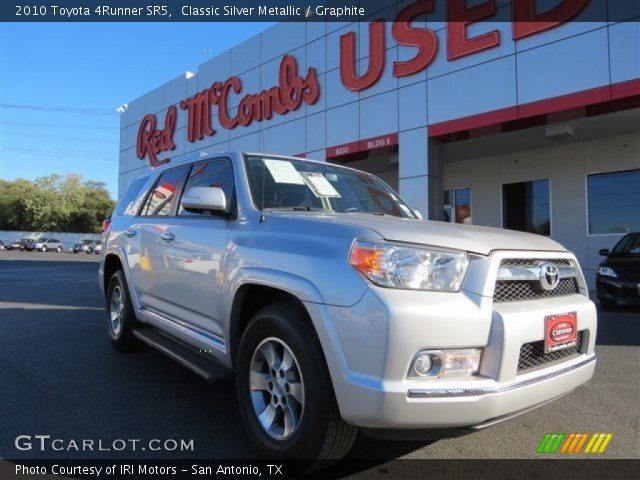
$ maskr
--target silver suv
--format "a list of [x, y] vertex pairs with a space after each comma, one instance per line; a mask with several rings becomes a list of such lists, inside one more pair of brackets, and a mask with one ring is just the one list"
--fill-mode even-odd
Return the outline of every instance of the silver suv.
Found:
[[157, 348], [209, 380], [220, 376], [220, 365], [234, 371], [239, 407], [248, 435], [267, 456], [315, 459], [341, 457], [349, 450], [358, 429], [372, 435], [391, 437], [424, 437], [433, 432], [464, 432], [483, 428], [563, 396], [593, 377], [595, 363], [596, 311], [575, 256], [549, 238], [519, 232], [422, 220], [390, 187], [373, 175], [341, 166], [286, 157], [232, 152], [181, 164], [171, 164], [133, 182], [119, 202], [104, 239], [99, 275], [106, 299], [109, 335], [117, 351], [130, 351], [143, 342]]
[[60, 241], [56, 239], [50, 238], [46, 238], [42, 237], [37, 239], [36, 239], [29, 242], [26, 247], [26, 250], [31, 251], [39, 251], [44, 252], [51, 251], [62, 252], [62, 245]]

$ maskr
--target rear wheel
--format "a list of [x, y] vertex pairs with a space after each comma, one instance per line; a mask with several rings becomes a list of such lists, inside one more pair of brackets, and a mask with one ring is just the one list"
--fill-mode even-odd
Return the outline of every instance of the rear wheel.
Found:
[[139, 342], [133, 332], [136, 325], [135, 313], [131, 302], [125, 277], [122, 271], [119, 270], [111, 277], [107, 291], [106, 304], [108, 316], [107, 321], [107, 330], [115, 349], [124, 352], [135, 351], [139, 346]]
[[315, 460], [326, 459], [339, 459], [347, 453], [357, 435], [357, 429], [343, 421], [339, 413], [331, 381], [320, 343], [302, 308], [295, 305], [282, 303], [265, 307], [256, 313], [242, 337], [235, 362], [236, 386], [241, 415], [249, 436], [260, 450], [268, 457]]

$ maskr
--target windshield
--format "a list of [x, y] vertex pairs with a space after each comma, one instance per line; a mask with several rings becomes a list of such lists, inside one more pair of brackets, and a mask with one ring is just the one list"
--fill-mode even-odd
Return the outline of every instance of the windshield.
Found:
[[623, 255], [640, 256], [640, 233], [635, 233], [626, 236], [621, 239], [619, 243], [615, 246], [612, 252], [613, 255]]
[[270, 209], [321, 210], [343, 213], [355, 212], [390, 215], [408, 218], [416, 218], [410, 208], [399, 198], [395, 192], [375, 176], [362, 172], [339, 167], [334, 165], [297, 160], [250, 156], [246, 160], [249, 182], [254, 203], [259, 210]]
[[34, 241], [38, 243], [46, 242], [47, 240], [47, 238], [43, 237], [41, 237]]
[[82, 244], [88, 245], [94, 242], [95, 241], [88, 239], [84, 239], [86, 240], [82, 240]]

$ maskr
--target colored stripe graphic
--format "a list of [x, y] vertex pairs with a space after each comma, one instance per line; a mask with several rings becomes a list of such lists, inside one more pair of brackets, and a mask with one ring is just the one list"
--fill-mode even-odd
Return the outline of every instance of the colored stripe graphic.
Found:
[[579, 453], [583, 447], [583, 446], [587, 440], [589, 435], [585, 433], [580, 435], [582, 436], [581, 437], [574, 447], [569, 453]]
[[570, 454], [576, 454], [580, 453], [585, 445], [584, 453], [603, 454], [613, 437], [613, 433], [596, 433], [592, 434], [586, 433], [546, 433], [537, 448], [537, 454], [551, 454], [555, 453]]
[[539, 445], [536, 453], [555, 453], [558, 449], [567, 435], [563, 433], [547, 433]]
[[598, 434], [594, 434], [592, 439], [587, 446], [584, 453], [603, 453], [611, 440], [613, 435], [610, 433], [600, 433]]

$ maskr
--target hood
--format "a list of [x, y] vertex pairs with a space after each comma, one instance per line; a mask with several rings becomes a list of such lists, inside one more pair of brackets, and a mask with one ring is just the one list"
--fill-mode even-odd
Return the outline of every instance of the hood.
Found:
[[444, 248], [456, 249], [486, 255], [495, 250], [567, 251], [563, 246], [547, 237], [517, 231], [486, 227], [431, 221], [427, 221], [396, 217], [357, 213], [307, 212], [290, 211], [270, 211], [268, 215], [287, 216], [298, 218], [306, 218], [310, 221], [325, 222], [363, 227], [374, 231], [386, 240], [427, 245]]
[[632, 274], [636, 275], [640, 274], [640, 256], [636, 255], [637, 256], [617, 256], [613, 255], [615, 256], [610, 256], [599, 265], [613, 268], [617, 273], [622, 274]]

